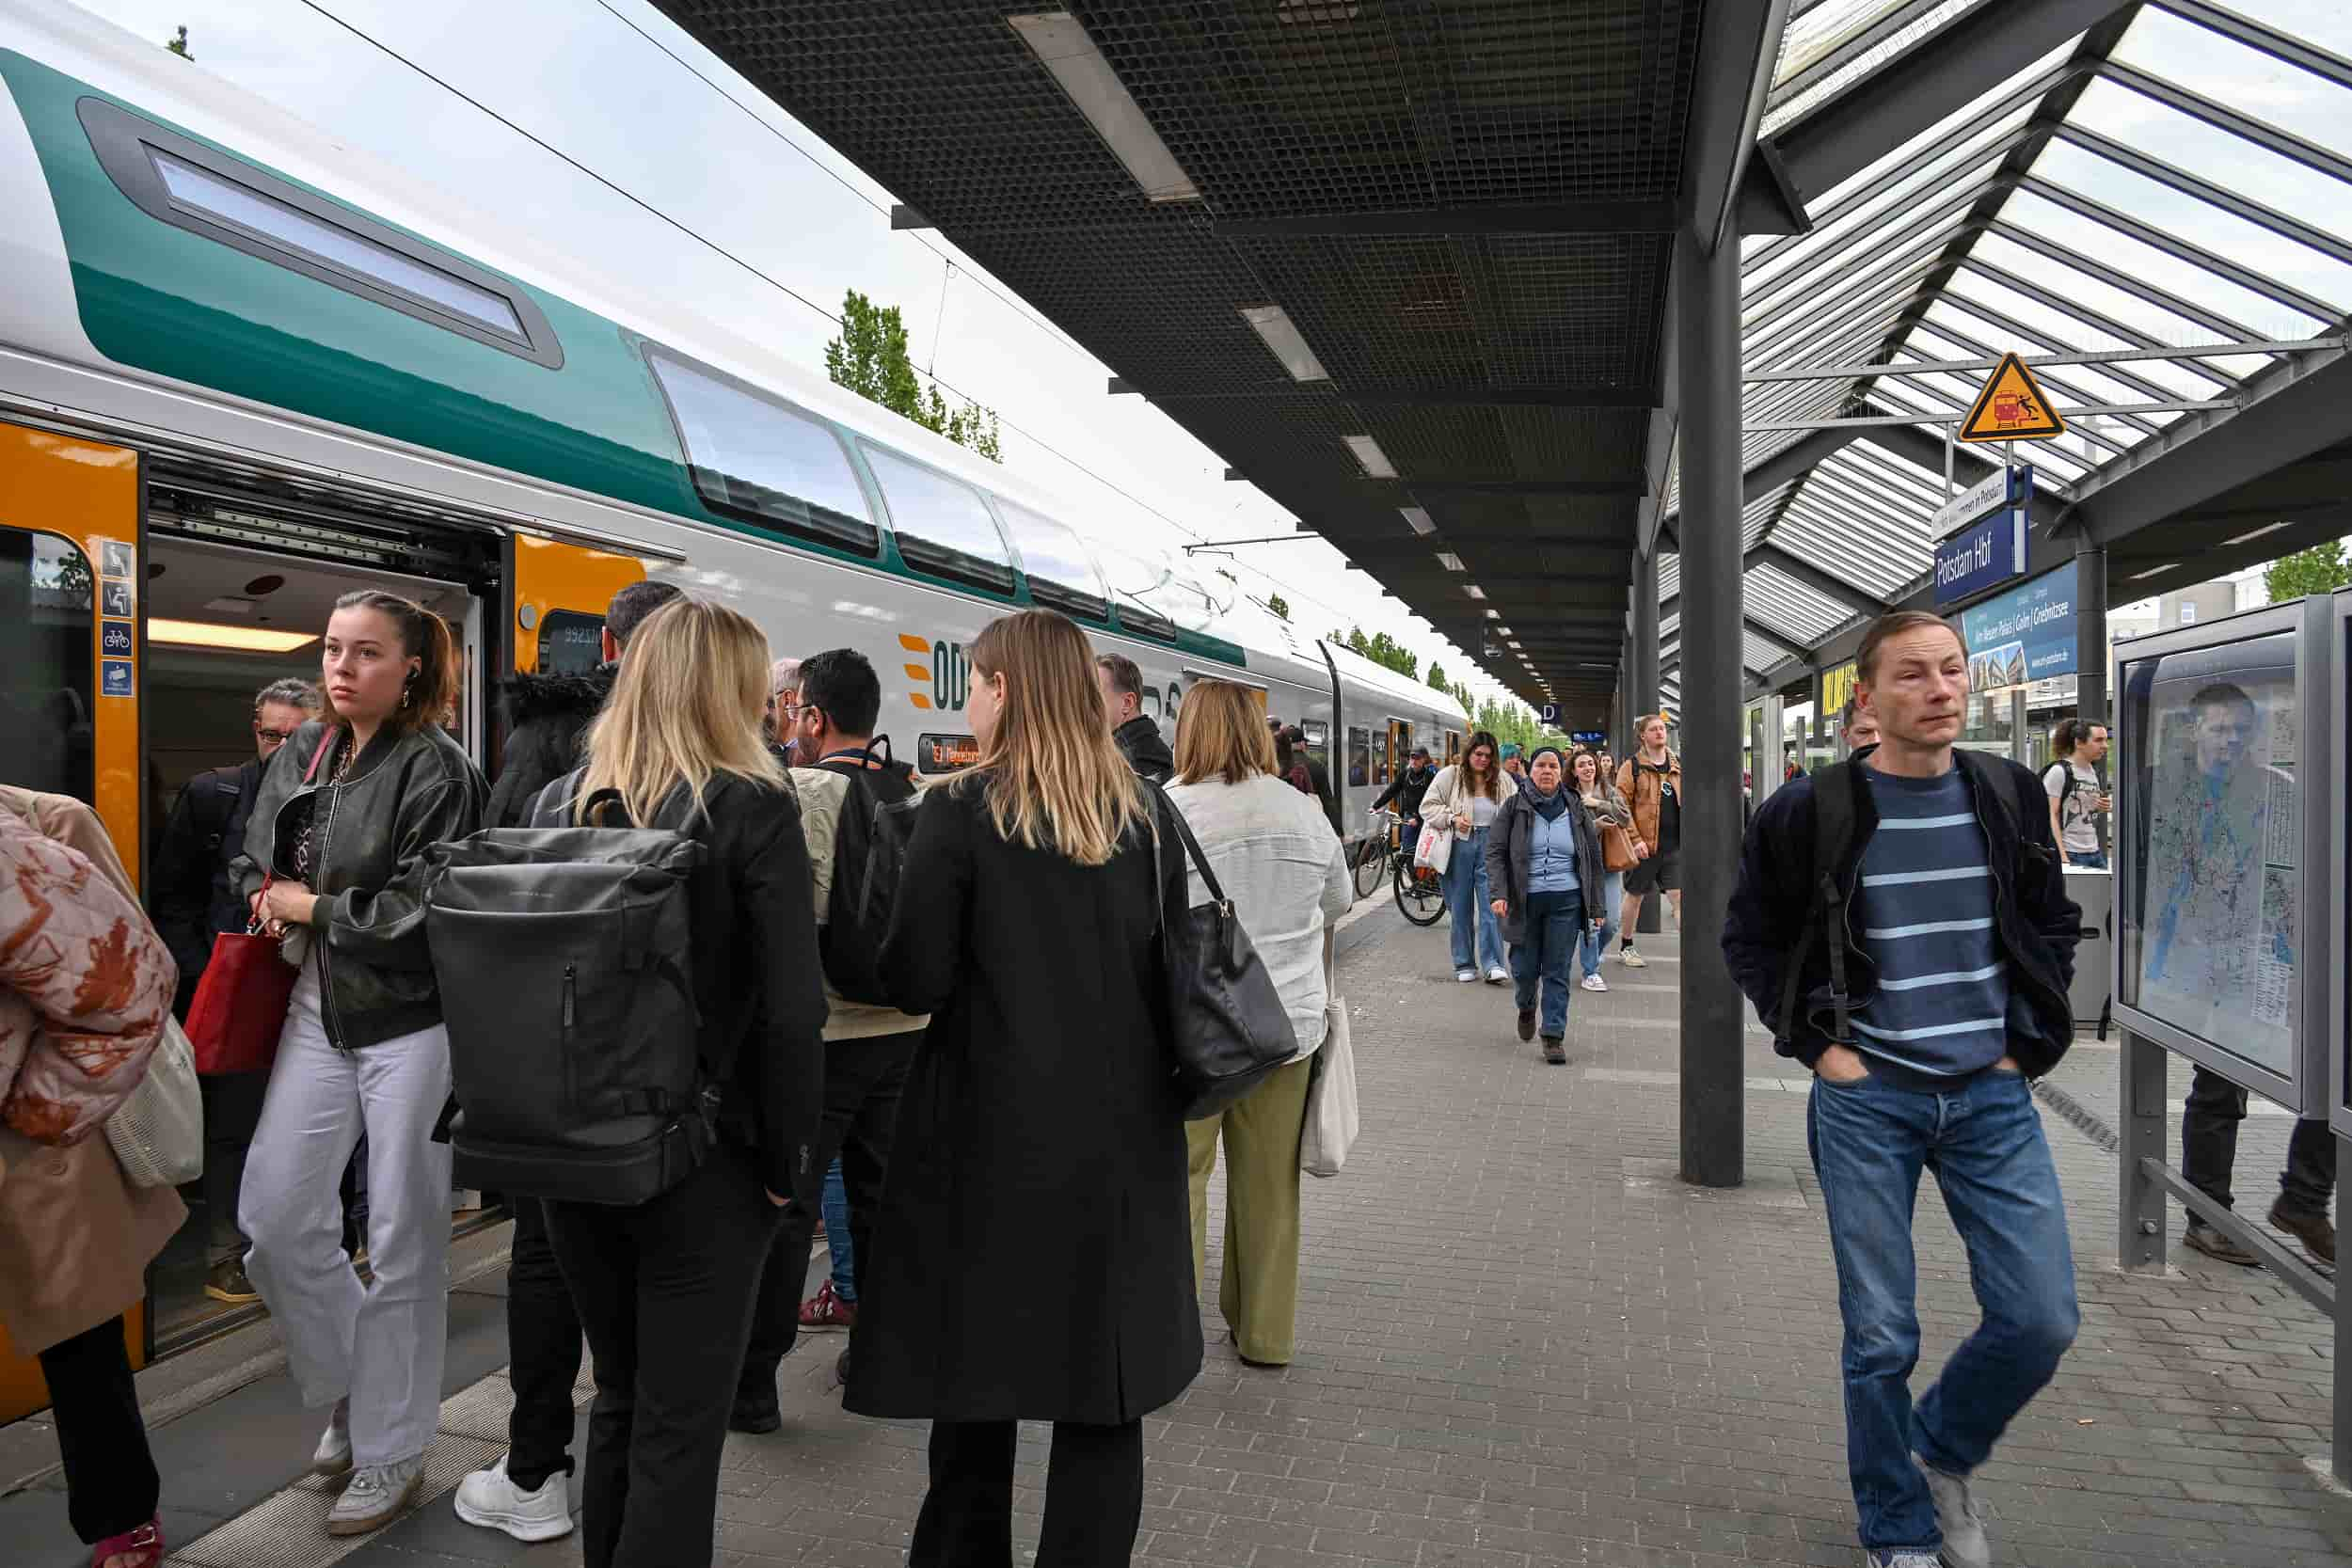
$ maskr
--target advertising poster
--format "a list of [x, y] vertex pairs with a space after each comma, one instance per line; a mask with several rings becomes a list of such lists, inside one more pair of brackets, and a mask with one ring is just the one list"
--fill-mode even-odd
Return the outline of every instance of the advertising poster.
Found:
[[1962, 612], [1963, 632], [1970, 653], [1971, 691], [1984, 692], [2077, 673], [2076, 612], [2078, 570], [2071, 562]]
[[2126, 763], [2148, 778], [2145, 824], [2138, 830], [2142, 940], [2130, 977], [2138, 983], [2131, 1004], [2185, 1032], [2281, 1075], [2293, 1075], [2296, 1022], [2299, 813], [2293, 636], [2281, 634], [2130, 665], [2124, 692], [2127, 729], [2138, 737]]

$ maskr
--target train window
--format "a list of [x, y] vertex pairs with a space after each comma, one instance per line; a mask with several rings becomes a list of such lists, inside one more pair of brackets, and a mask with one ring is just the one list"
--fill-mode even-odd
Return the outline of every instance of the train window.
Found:
[[649, 342], [646, 356], [669, 404], [698, 495], [712, 511], [871, 556], [878, 548], [879, 533], [867, 515], [866, 498], [841, 443], [826, 426], [766, 394]]
[[9, 760], [8, 781], [40, 792], [69, 795], [88, 804], [94, 800], [95, 752], [92, 618], [96, 577], [88, 558], [72, 543], [59, 535], [0, 529], [0, 645], [8, 650], [0, 661], [0, 741]]
[[1347, 781], [1349, 787], [1359, 787], [1371, 784], [1372, 749], [1370, 730], [1359, 726], [1352, 726], [1347, 731], [1348, 752]]
[[918, 570], [1009, 593], [1016, 586], [1009, 551], [979, 492], [948, 476], [870, 443], [859, 443], [881, 487], [901, 558]]
[[1322, 721], [1311, 719], [1302, 721], [1300, 725], [1304, 738], [1304, 749], [1311, 757], [1328, 773], [1330, 761], [1328, 743], [1329, 734], [1327, 725]]
[[1165, 551], [1129, 546], [1112, 538], [1097, 546], [1102, 563], [1122, 626], [1146, 634], [1173, 639], [1177, 626], [1163, 607], [1172, 570]]
[[996, 496], [993, 502], [1018, 549], [1033, 597], [1041, 604], [1098, 621], [1108, 617], [1108, 601], [1100, 577], [1074, 531], [1067, 525]]
[[588, 674], [599, 668], [603, 661], [601, 638], [606, 623], [601, 615], [560, 609], [548, 610], [538, 628], [537, 671], [540, 674]]
[[979, 744], [971, 736], [926, 734], [918, 736], [916, 768], [919, 772], [928, 775], [954, 772], [972, 766], [979, 759]]
[[408, 234], [96, 98], [85, 97], [76, 111], [103, 168], [127, 198], [155, 218], [426, 322], [547, 366], [560, 369], [564, 359], [550, 324], [524, 289], [508, 279]]

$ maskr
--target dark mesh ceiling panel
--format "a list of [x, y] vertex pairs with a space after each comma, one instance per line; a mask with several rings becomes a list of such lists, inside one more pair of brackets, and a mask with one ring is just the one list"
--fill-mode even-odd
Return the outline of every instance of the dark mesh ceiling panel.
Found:
[[[1473, 653], [1484, 626], [1511, 625], [1561, 701], [1595, 708], [1613, 684], [1583, 646], [1619, 640], [1651, 403], [1656, 401], [1669, 239], [1647, 232], [1515, 230], [1492, 210], [1670, 202], [1679, 187], [1700, 0], [657, 0], [665, 11], [1289, 510]], [[1155, 206], [1004, 18], [1070, 10], [1200, 195]], [[1290, 315], [1330, 379], [1295, 383], [1238, 312], [1271, 303]], [[1368, 479], [1341, 438], [1372, 435], [1401, 477]], [[1394, 232], [1306, 233], [1303, 225], [1401, 214]], [[1482, 661], [1531, 700], [1541, 695], [1512, 655]], [[1418, 537], [1398, 513], [1423, 507], [1438, 531]], [[1614, 486], [1613, 496], [1545, 493], [1563, 483]], [[1440, 567], [1436, 551], [1455, 552], [1466, 572]]]

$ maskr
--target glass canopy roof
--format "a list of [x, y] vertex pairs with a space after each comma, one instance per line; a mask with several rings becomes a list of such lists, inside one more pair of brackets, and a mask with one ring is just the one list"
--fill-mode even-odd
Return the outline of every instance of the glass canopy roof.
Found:
[[[1929, 518], [1947, 495], [1945, 433], [2004, 351], [2024, 354], [2071, 427], [2060, 438], [2011, 444], [2043, 496], [2063, 506], [2110, 464], [2181, 420], [2233, 407], [2249, 383], [2291, 356], [2338, 348], [2352, 315], [2352, 7], [2336, 0], [2152, 0], [2058, 48], [1805, 202], [1809, 232], [1742, 241], [1743, 460], [1751, 474], [1842, 418], [1913, 419], [1916, 423], [1835, 427], [1848, 441], [1815, 440], [1815, 458], [1744, 506], [1746, 664], [1760, 672], [1824, 642], [1871, 610], [1796, 576], [1808, 566], [1874, 601], [1897, 601], [1923, 581], [1932, 562]], [[1795, 0], [1759, 135], [1800, 138], [1848, 95], [1870, 92], [1876, 70], [1912, 49], [1967, 47], [1969, 26], [2003, 8], [1990, 0]], [[1661, 560], [1661, 599], [1677, 593], [1677, 560]], [[1982, 470], [1962, 449], [1960, 480]]]

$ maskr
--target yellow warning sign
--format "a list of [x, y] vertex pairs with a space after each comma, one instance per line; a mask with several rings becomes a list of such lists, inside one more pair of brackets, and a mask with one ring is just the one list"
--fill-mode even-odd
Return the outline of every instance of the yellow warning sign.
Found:
[[2004, 355], [1961, 424], [1957, 436], [1961, 441], [1986, 442], [2048, 437], [2063, 434], [2067, 428], [2025, 364], [2013, 351]]

